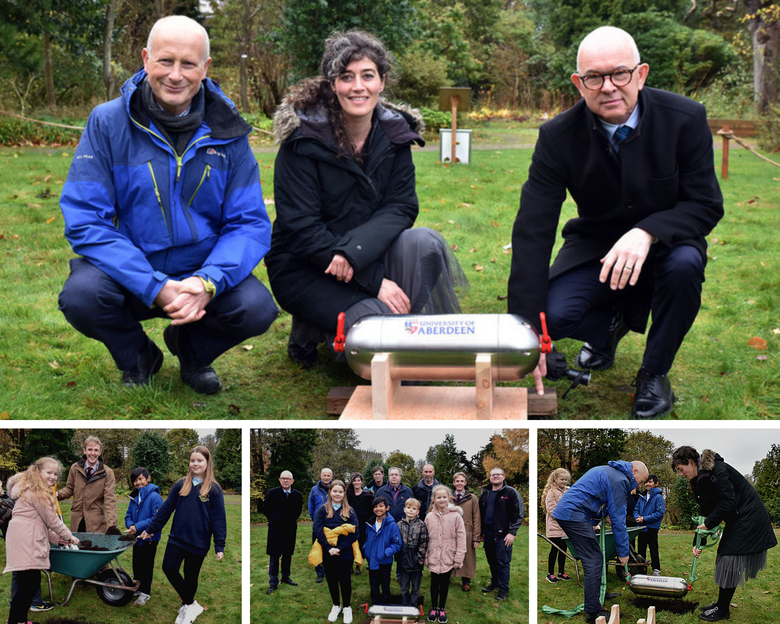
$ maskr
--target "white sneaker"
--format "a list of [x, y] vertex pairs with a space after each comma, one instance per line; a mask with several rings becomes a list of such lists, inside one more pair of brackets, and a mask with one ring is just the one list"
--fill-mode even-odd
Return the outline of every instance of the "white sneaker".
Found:
[[343, 610], [343, 620], [344, 624], [352, 624], [353, 620], [352, 611], [351, 607], [344, 607]]
[[661, 576], [661, 571], [658, 569], [653, 569], [652, 576]]
[[134, 604], [138, 606], [142, 606], [146, 604], [150, 598], [150, 595], [142, 592], [139, 592]]
[[338, 616], [341, 611], [341, 607], [338, 605], [333, 605], [333, 606], [329, 615], [327, 619], [328, 619], [329, 622], [336, 622]]
[[179, 610], [177, 617], [175, 621], [175, 624], [183, 624], [185, 616], [186, 616], [187, 609], [187, 605], [182, 605]]
[[203, 613], [204, 609], [196, 600], [193, 603], [187, 606], [186, 614], [184, 620], [183, 624], [192, 624], [199, 615]]

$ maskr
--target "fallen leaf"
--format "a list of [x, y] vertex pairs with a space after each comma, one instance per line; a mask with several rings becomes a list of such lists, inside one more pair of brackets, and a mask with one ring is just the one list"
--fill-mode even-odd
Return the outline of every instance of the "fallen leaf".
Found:
[[46, 220], [46, 224], [50, 224], [56, 219], [56, 215], [55, 217], [50, 217], [50, 218]]
[[459, 248], [457, 244], [453, 244], [451, 247], [454, 252], [457, 252]]
[[498, 301], [503, 301], [507, 299], [509, 297], [506, 295], [498, 295], [497, 298]]
[[758, 357], [757, 355], [757, 360], [761, 361], [765, 361], [768, 359], [766, 355], [759, 355]]
[[478, 248], [475, 247], [470, 250], [470, 253], [474, 253], [478, 251]]
[[470, 188], [475, 189], [478, 187], [475, 185], [470, 185]]
[[483, 271], [484, 269], [485, 268], [481, 265], [478, 264], [474, 267], [476, 271]]
[[495, 221], [493, 221], [492, 224], [493, 227], [500, 227], [499, 223]]
[[52, 361], [48, 363], [50, 367], [51, 367], [54, 369], [59, 369], [60, 367], [59, 363], [55, 360]]
[[44, 183], [49, 181], [51, 179], [51, 175], [48, 175], [44, 177], [43, 181]]
[[65, 388], [71, 388], [76, 386], [76, 381], [70, 381], [65, 384], [64, 385]]
[[228, 412], [232, 415], [239, 415], [241, 411], [241, 408], [233, 404], [229, 404], [228, 407]]
[[453, 224], [455, 224], [455, 221], [453, 220], [448, 220], [448, 223]]
[[495, 258], [491, 258], [490, 261], [492, 263], [496, 263], [497, 261], [497, 259]]
[[780, 328], [776, 328], [772, 330], [774, 334], [780, 334]]
[[5, 411], [1, 413], [0, 414], [0, 420], [6, 420], [10, 419], [10, 416], [9, 412]]
[[766, 340], [762, 338], [758, 337], [753, 337], [749, 339], [748, 344], [751, 347], [758, 350], [766, 350], [768, 346]]
[[244, 345], [243, 348], [246, 351], [250, 351], [253, 349], [253, 345]]
[[17, 234], [15, 234], [10, 237], [14, 240], [19, 240], [20, 236]]

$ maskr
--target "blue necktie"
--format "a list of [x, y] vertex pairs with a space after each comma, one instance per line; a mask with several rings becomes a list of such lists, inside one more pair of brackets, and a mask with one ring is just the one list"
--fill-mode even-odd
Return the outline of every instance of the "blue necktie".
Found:
[[613, 134], [613, 138], [615, 145], [616, 149], [619, 150], [620, 144], [629, 136], [633, 129], [630, 126], [624, 125], [617, 128]]

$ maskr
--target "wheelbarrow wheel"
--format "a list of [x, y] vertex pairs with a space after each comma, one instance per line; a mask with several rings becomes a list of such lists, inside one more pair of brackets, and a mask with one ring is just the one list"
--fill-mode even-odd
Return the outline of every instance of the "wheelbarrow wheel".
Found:
[[[99, 584], [96, 589], [98, 595], [103, 602], [111, 606], [118, 607], [124, 606], [130, 602], [134, 596], [134, 592], [117, 588], [101, 586]], [[121, 585], [113, 571], [109, 569], [101, 572], [96, 576], [97, 580], [111, 585]], [[123, 571], [116, 570], [122, 580], [122, 585], [131, 586], [133, 582], [129, 575]]]
[[[646, 574], [646, 570], [645, 566], [630, 565], [633, 563], [644, 563], [645, 559], [640, 555], [629, 554], [629, 572], [632, 576], [637, 575]], [[626, 574], [624, 566], [616, 566], [616, 572], [621, 582], [625, 583], [627, 580]]]

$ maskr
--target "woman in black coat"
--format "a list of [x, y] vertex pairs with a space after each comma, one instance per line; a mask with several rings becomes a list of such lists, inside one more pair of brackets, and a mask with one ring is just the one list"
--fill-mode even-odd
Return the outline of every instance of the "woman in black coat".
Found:
[[291, 89], [275, 115], [274, 128], [280, 144], [274, 175], [276, 219], [273, 227], [272, 246], [265, 259], [272, 289], [279, 304], [294, 316], [288, 352], [293, 360], [307, 367], [317, 363], [317, 344], [335, 337], [338, 313], [345, 312], [347, 328], [360, 318], [372, 314], [417, 314], [458, 312], [459, 306], [452, 287], [457, 278], [466, 281], [450, 249], [439, 234], [427, 228], [412, 228], [418, 213], [411, 145], [423, 145], [420, 114], [379, 101], [390, 67], [388, 54], [379, 40], [365, 33], [349, 32], [327, 39], [319, 77], [303, 81]]
[[[347, 497], [350, 507], [354, 509], [358, 518], [359, 530], [359, 545], [362, 553], [366, 538], [366, 524], [373, 515], [373, 503], [374, 493], [367, 489], [363, 488], [363, 477], [361, 473], [354, 472], [350, 476], [350, 481], [347, 487]], [[357, 574], [362, 573], [359, 565], [356, 569]]]
[[[721, 456], [710, 450], [706, 450], [700, 455], [693, 447], [683, 446], [674, 451], [671, 466], [678, 474], [687, 478], [692, 492], [700, 507], [701, 515], [706, 516], [704, 523], [697, 528], [711, 529], [725, 521], [725, 526], [718, 549], [714, 578], [719, 590], [718, 600], [700, 608], [699, 618], [709, 622], [730, 618], [730, 602], [737, 588], [766, 568], [768, 550], [777, 544], [768, 513], [760, 497], [753, 486], [736, 470], [724, 462]], [[702, 550], [693, 547], [694, 556], [698, 557]]]

